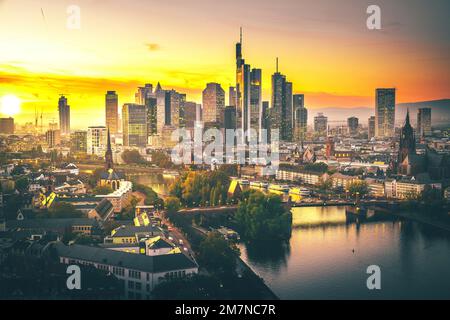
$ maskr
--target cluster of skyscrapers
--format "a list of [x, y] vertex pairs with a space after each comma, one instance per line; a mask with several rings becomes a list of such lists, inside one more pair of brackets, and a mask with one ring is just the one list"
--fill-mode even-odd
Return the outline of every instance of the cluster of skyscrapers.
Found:
[[[242, 143], [249, 142], [251, 132], [261, 139], [262, 129], [269, 131], [278, 130], [280, 140], [290, 142], [303, 142], [307, 133], [308, 112], [305, 106], [305, 98], [303, 94], [293, 94], [293, 83], [288, 81], [286, 76], [279, 71], [277, 57], [275, 73], [271, 76], [271, 102], [262, 100], [262, 69], [254, 68], [244, 60], [242, 52], [242, 30], [241, 28], [240, 41], [236, 45], [236, 84], [228, 89], [228, 104], [226, 104], [226, 93], [219, 83], [207, 83], [202, 93], [202, 104], [186, 100], [186, 95], [175, 90], [164, 90], [158, 82], [155, 89], [151, 83], [137, 88], [134, 102], [122, 104], [120, 119], [118, 95], [115, 91], [107, 91], [105, 97], [105, 126], [89, 127], [87, 132], [80, 131], [70, 132], [70, 107], [65, 96], [61, 95], [58, 102], [59, 118], [59, 132], [47, 132], [48, 139], [53, 144], [58, 142], [61, 136], [71, 135], [71, 147], [74, 151], [85, 150], [90, 154], [104, 155], [108, 132], [120, 139], [119, 132], [124, 146], [144, 147], [148, 145], [158, 147], [169, 147], [177, 143], [171, 139], [173, 131], [180, 128], [191, 130], [200, 125], [205, 129], [211, 128], [224, 129], [242, 129], [245, 134]], [[375, 93], [375, 116], [368, 118], [368, 138], [393, 138], [395, 133], [395, 88], [378, 88]], [[431, 109], [423, 108], [419, 110], [417, 121], [417, 134], [421, 136], [431, 135]], [[328, 135], [328, 118], [320, 112], [314, 119], [314, 132]], [[351, 116], [347, 121], [348, 134], [354, 135], [358, 133], [359, 119]]]
[[[196, 124], [201, 122], [204, 129], [214, 128], [221, 129], [241, 129], [248, 135], [249, 129], [258, 136], [262, 129], [278, 129], [281, 141], [297, 141], [304, 137], [307, 124], [307, 111], [304, 105], [304, 94], [293, 95], [293, 84], [287, 81], [285, 76], [278, 71], [278, 58], [276, 71], [272, 76], [272, 92], [271, 103], [262, 100], [262, 69], [253, 68], [244, 61], [242, 54], [242, 31], [240, 40], [236, 45], [236, 85], [229, 88], [228, 99], [228, 106], [226, 102], [226, 93], [219, 83], [208, 83], [202, 93], [202, 105], [186, 100], [186, 95], [173, 90], [163, 90], [159, 84], [153, 90], [153, 85], [147, 84], [136, 91], [134, 103], [125, 103], [122, 108], [122, 115], [121, 128], [124, 146], [144, 146], [148, 144], [155, 146], [169, 146], [174, 143], [171, 139], [171, 134], [175, 129], [182, 128], [193, 130]], [[118, 97], [114, 91], [108, 91], [105, 98], [106, 126], [114, 136], [119, 130]]]
[[251, 129], [258, 134], [262, 129], [271, 130], [275, 129], [279, 131], [279, 138], [283, 141], [297, 141], [301, 139], [306, 131], [307, 121], [307, 111], [304, 105], [304, 94], [293, 95], [293, 87], [292, 82], [287, 81], [286, 76], [280, 73], [278, 69], [278, 57], [276, 61], [276, 71], [272, 76], [272, 85], [271, 104], [267, 101], [262, 101], [262, 69], [252, 68], [249, 64], [245, 63], [242, 53], [242, 29], [240, 40], [236, 45], [236, 87], [231, 87], [229, 97], [230, 107], [236, 107], [236, 129], [242, 129], [244, 133]]

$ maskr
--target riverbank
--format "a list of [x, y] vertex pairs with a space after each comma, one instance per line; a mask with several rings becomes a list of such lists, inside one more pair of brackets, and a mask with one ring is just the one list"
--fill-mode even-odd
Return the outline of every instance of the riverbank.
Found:
[[411, 212], [393, 211], [392, 213], [397, 216], [408, 219], [435, 227], [450, 232], [450, 222], [446, 222], [442, 220], [427, 216], [426, 214], [415, 212]]
[[264, 281], [264, 279], [260, 277], [243, 261], [241, 257], [237, 257], [237, 269], [241, 269], [241, 272], [246, 272], [249, 276], [253, 278], [251, 282], [257, 283], [255, 290], [256, 289], [260, 293], [261, 297], [261, 299], [266, 300], [279, 300], [279, 298], [267, 285]]
[[[248, 284], [247, 282], [246, 288], [253, 288], [256, 295], [257, 299], [270, 300], [279, 300], [279, 298], [267, 285], [264, 281], [264, 279], [259, 276], [244, 262], [240, 256], [236, 255], [236, 272], [238, 275], [238, 280], [242, 280], [245, 273]], [[192, 226], [203, 239], [207, 235], [208, 231], [204, 228], [197, 226]]]

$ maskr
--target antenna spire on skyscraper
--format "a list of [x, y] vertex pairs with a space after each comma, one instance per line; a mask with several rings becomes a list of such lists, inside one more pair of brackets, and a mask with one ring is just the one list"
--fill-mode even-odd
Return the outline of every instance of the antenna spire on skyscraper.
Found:
[[242, 25], [240, 28], [240, 43], [242, 46]]
[[278, 57], [276, 57], [276, 71], [278, 74]]

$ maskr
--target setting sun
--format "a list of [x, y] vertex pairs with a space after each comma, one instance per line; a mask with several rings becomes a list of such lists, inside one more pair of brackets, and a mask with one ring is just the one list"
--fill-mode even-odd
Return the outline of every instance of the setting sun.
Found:
[[1, 107], [0, 111], [1, 113], [9, 116], [13, 116], [19, 113], [20, 111], [21, 100], [17, 97], [14, 95], [6, 95], [1, 98]]

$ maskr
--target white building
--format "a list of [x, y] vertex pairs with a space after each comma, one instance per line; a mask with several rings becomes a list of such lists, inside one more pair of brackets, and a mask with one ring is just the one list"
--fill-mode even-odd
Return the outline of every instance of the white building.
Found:
[[290, 181], [294, 182], [307, 184], [311, 185], [315, 185], [316, 184], [322, 179], [326, 180], [328, 176], [327, 174], [318, 173], [310, 172], [303, 172], [286, 169], [278, 169], [276, 173], [276, 179], [279, 180]]
[[107, 145], [107, 128], [104, 126], [92, 126], [88, 127], [87, 136], [87, 154], [96, 155], [100, 157], [104, 157], [106, 151]]
[[442, 183], [426, 182], [422, 182], [418, 181], [413, 178], [406, 180], [398, 180], [392, 179], [386, 180], [385, 185], [385, 193], [387, 198], [401, 199], [405, 199], [419, 195], [420, 195], [427, 185], [434, 189], [442, 189]]
[[156, 286], [167, 279], [176, 278], [184, 278], [198, 273], [198, 266], [196, 262], [192, 260], [182, 253], [167, 254], [150, 256], [148, 255], [134, 254], [88, 246], [74, 245], [67, 246], [62, 243], [58, 243], [54, 245], [61, 263], [68, 265], [76, 264], [88, 266], [92, 266], [98, 269], [114, 274], [117, 278], [123, 282], [125, 298], [132, 299], [151, 299], [151, 292]]
[[381, 180], [370, 178], [363, 180], [367, 183], [369, 191], [369, 196], [377, 198], [381, 198], [385, 197], [385, 185], [383, 180]]

